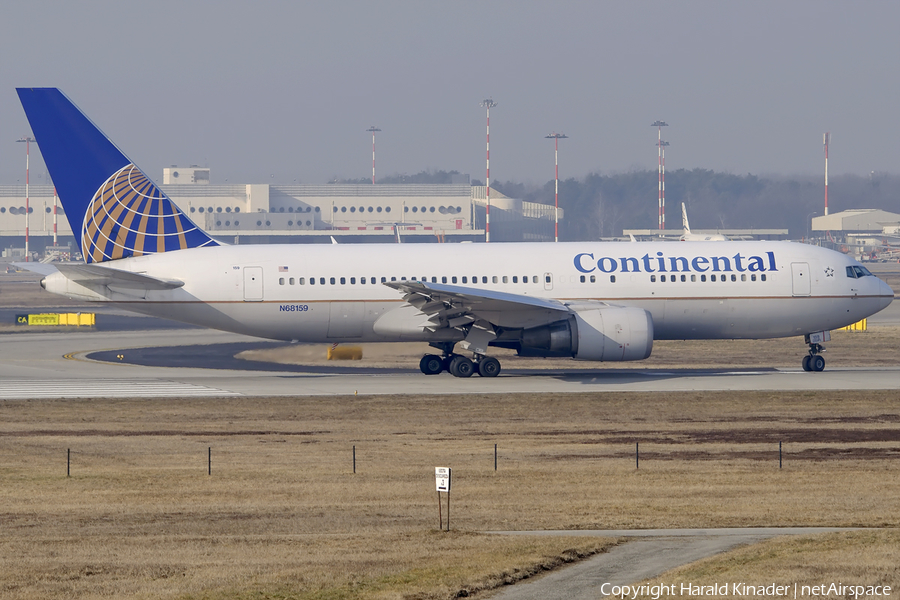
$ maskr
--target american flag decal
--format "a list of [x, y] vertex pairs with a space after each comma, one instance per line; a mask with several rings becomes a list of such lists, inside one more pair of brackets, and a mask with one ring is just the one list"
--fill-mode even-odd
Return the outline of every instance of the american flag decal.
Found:
[[279, 266], [278, 270], [280, 271], [278, 272], [288, 272], [288, 267], [286, 266]]

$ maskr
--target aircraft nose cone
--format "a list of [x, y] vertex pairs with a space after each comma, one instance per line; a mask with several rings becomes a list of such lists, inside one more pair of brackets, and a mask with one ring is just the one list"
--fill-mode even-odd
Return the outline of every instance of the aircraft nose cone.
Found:
[[884, 296], [884, 303], [883, 307], [887, 307], [893, 300], [894, 296], [894, 292], [890, 286], [885, 282], [883, 280], [879, 280], [880, 284], [880, 295]]

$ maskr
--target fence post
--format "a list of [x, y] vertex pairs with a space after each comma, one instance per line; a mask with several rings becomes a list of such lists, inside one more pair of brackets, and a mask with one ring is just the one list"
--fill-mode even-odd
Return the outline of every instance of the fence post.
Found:
[[211, 475], [211, 447], [208, 447], [208, 475], [212, 476]]
[[67, 448], [67, 477], [70, 477], [70, 464], [71, 450]]

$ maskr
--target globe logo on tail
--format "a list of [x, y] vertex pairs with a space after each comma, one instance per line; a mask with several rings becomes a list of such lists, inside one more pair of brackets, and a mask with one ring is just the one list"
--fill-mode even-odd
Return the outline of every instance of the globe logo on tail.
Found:
[[82, 231], [82, 253], [88, 263], [106, 261], [129, 257], [208, 245], [213, 246], [219, 245], [201, 230], [143, 173], [133, 164], [128, 164], [107, 179], [94, 195], [86, 210]]

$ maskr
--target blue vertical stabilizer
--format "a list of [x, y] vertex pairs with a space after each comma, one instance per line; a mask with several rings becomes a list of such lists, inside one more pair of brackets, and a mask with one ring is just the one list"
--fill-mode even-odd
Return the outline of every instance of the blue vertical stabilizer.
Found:
[[78, 240], [86, 263], [101, 262], [126, 257], [218, 244], [197, 226], [81, 112], [62, 92], [55, 88], [18, 88], [17, 92], [74, 234]]

